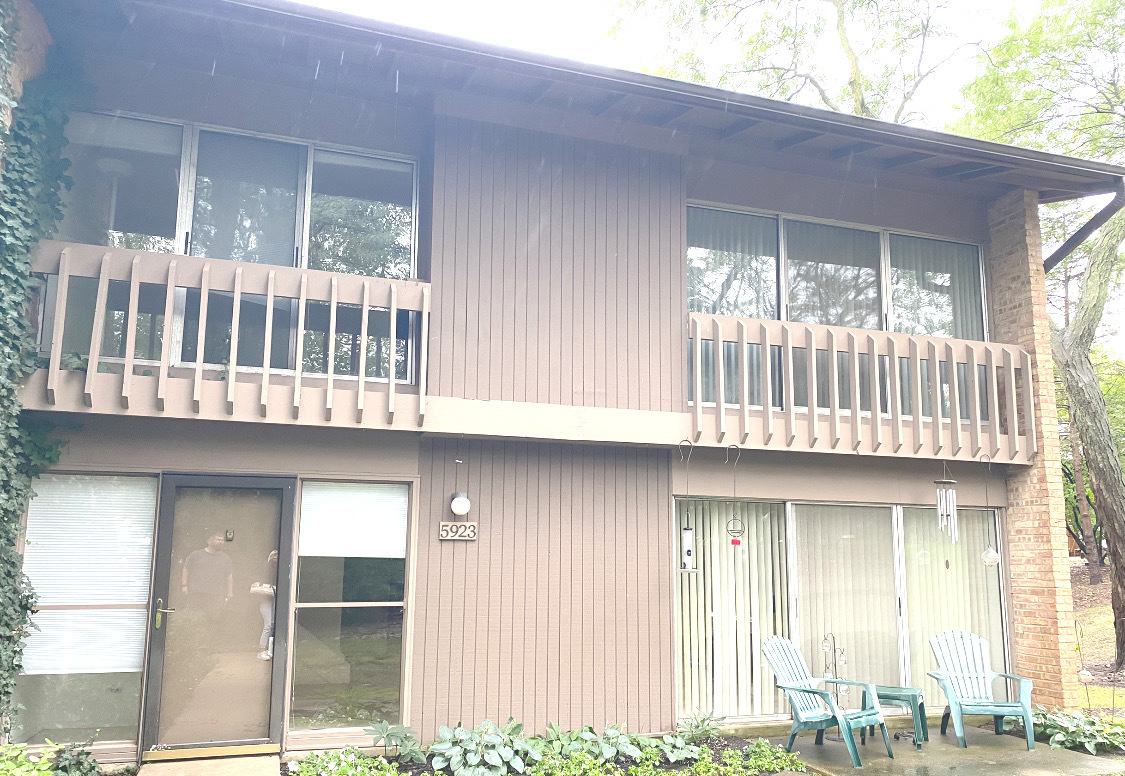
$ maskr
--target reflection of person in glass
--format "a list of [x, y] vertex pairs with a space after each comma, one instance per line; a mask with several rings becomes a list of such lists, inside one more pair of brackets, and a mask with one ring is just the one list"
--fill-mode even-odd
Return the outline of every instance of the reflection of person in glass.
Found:
[[233, 598], [233, 568], [230, 556], [221, 550], [226, 540], [223, 532], [212, 532], [208, 538], [206, 547], [192, 552], [187, 558], [182, 568], [182, 591], [187, 594], [189, 607], [216, 616], [223, 608], [226, 602]]
[[273, 656], [273, 645], [272, 641], [274, 621], [275, 595], [278, 565], [278, 550], [269, 552], [262, 574], [262, 581], [253, 585], [250, 590], [260, 595], [259, 608], [263, 623], [259, 646], [261, 650], [257, 657], [262, 660], [271, 660]]

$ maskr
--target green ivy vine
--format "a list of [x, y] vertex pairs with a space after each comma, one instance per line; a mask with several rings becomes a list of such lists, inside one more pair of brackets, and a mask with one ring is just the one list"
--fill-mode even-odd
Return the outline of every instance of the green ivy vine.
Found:
[[22, 665], [23, 648], [36, 596], [22, 568], [22, 518], [32, 491], [32, 481], [59, 458], [60, 443], [52, 437], [50, 423], [22, 417], [17, 391], [23, 378], [35, 368], [35, 348], [29, 315], [29, 295], [36, 283], [30, 272], [30, 255], [39, 241], [52, 235], [62, 214], [61, 186], [70, 184], [62, 154], [70, 80], [63, 65], [51, 60], [44, 75], [25, 83], [18, 105], [13, 98], [10, 81], [18, 19], [15, 0], [0, 0], [0, 104], [11, 107], [11, 119], [0, 137], [0, 335], [0, 712], [7, 721], [12, 715], [12, 693]]

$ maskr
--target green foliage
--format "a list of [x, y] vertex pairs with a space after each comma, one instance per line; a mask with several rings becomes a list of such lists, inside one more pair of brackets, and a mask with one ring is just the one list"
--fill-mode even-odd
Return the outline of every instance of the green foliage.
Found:
[[58, 746], [51, 752], [52, 768], [52, 773], [58, 776], [100, 776], [102, 771], [99, 765], [87, 748], [88, 744], [71, 744]]
[[746, 765], [750, 773], [775, 773], [783, 771], [806, 772], [806, 766], [796, 754], [785, 751], [783, 747], [775, 745], [764, 739], [759, 739], [743, 751]]
[[0, 776], [49, 776], [54, 772], [52, 763], [48, 754], [33, 756], [28, 754], [26, 744], [8, 745], [0, 745]]
[[658, 739], [656, 745], [671, 764], [698, 758], [700, 754], [700, 747], [690, 744], [682, 734], [675, 734], [665, 735]]
[[906, 123], [915, 118], [911, 105], [919, 87], [956, 52], [946, 22], [953, 14], [944, 3], [919, 3], [912, 0], [836, 0], [816, 3], [803, 0], [623, 0], [631, 23], [639, 11], [649, 11], [667, 28], [670, 65], [659, 70], [661, 74], [868, 117]]
[[312, 753], [299, 762], [295, 771], [298, 776], [399, 776], [400, 772], [397, 766], [381, 758], [374, 758], [364, 754], [354, 747], [348, 747], [342, 750]]
[[636, 763], [630, 765], [627, 772], [629, 776], [655, 776], [660, 770], [662, 755], [658, 748], [648, 748], [643, 751], [641, 756]]
[[717, 735], [725, 717], [716, 717], [712, 714], [698, 714], [691, 717], [680, 725], [680, 732], [688, 743], [697, 744], [707, 740]]
[[487, 720], [475, 728], [465, 728], [460, 723], [452, 729], [443, 725], [439, 730], [439, 740], [429, 747], [428, 753], [432, 755], [431, 765], [435, 771], [447, 770], [455, 776], [506, 776], [510, 773], [524, 773], [528, 764], [537, 762], [543, 757], [533, 741], [522, 737], [523, 725], [510, 718], [502, 728]]
[[[552, 722], [547, 728], [546, 734], [543, 740], [545, 751], [564, 756], [579, 753], [585, 753], [600, 762], [613, 762], [623, 756], [636, 759], [641, 756], [642, 737], [628, 734], [620, 730], [620, 726], [607, 726], [601, 735], [597, 734], [591, 725], [577, 730], [564, 731]], [[645, 743], [654, 746], [649, 738]]]
[[807, 769], [797, 755], [788, 752], [764, 739], [760, 739], [744, 749], [727, 749], [722, 752], [717, 764], [711, 751], [707, 746], [701, 748], [699, 757], [691, 767], [692, 776], [756, 776], [760, 774], [771, 774], [783, 771], [803, 772]]
[[[611, 762], [602, 761], [583, 751], [567, 755], [552, 753], [545, 756], [528, 771], [532, 776], [620, 776], [620, 770]], [[632, 767], [629, 772], [630, 776], [654, 776], [655, 769], [642, 773], [634, 774]], [[659, 755], [654, 753], [650, 759], [653, 763], [658, 762]]]
[[426, 756], [416, 736], [415, 731], [411, 727], [393, 724], [387, 721], [381, 721], [364, 730], [368, 734], [373, 736], [373, 746], [377, 747], [382, 746], [386, 757], [389, 749], [393, 748], [398, 750], [397, 758], [399, 762], [426, 763]]
[[1125, 725], [1113, 720], [1107, 721], [1081, 712], [1049, 711], [1039, 705], [1033, 712], [1033, 720], [1036, 734], [1047, 736], [1051, 747], [1073, 749], [1082, 747], [1092, 754], [1096, 754], [1099, 746], [1104, 750], [1125, 750]]
[[[22, 421], [17, 393], [20, 381], [35, 365], [28, 310], [29, 293], [34, 283], [30, 273], [30, 253], [41, 239], [51, 236], [61, 215], [60, 186], [69, 182], [65, 174], [67, 163], [62, 157], [69, 75], [62, 64], [52, 58], [44, 75], [25, 84], [20, 104], [13, 110], [11, 123], [3, 132], [3, 165], [0, 171], [0, 714], [11, 717], [11, 694], [22, 664], [22, 649], [35, 596], [23, 571], [19, 546], [22, 515], [31, 492], [31, 480], [57, 458], [58, 449], [42, 426]], [[0, 91], [11, 104], [7, 75], [14, 51], [12, 39], [16, 14], [13, 0], [0, 0]]]

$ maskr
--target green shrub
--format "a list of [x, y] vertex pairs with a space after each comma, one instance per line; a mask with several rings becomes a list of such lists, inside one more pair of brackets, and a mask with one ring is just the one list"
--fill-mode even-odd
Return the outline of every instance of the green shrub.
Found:
[[642, 753], [641, 757], [633, 764], [628, 767], [628, 776], [657, 776], [662, 757], [661, 751], [657, 748], [647, 748]]
[[1113, 720], [1105, 720], [1079, 712], [1048, 711], [1040, 705], [1033, 712], [1033, 720], [1036, 734], [1048, 737], [1051, 748], [1065, 748], [1072, 749], [1083, 747], [1092, 754], [1096, 754], [1099, 746], [1106, 750], [1125, 750], [1125, 725]]
[[386, 721], [382, 721], [363, 731], [368, 734], [373, 736], [373, 746], [377, 747], [382, 746], [386, 757], [390, 748], [394, 748], [398, 750], [397, 758], [399, 762], [426, 763], [426, 755], [417, 739], [415, 731], [411, 727], [392, 724]]
[[624, 756], [636, 760], [642, 755], [641, 747], [646, 744], [651, 748], [656, 746], [653, 739], [640, 740], [645, 737], [632, 735], [621, 731], [619, 726], [607, 726], [601, 735], [597, 734], [591, 725], [580, 729], [564, 731], [556, 724], [550, 722], [543, 740], [543, 751], [559, 755], [568, 755], [584, 753], [600, 762], [613, 762]]
[[796, 754], [787, 752], [781, 746], [775, 745], [764, 739], [758, 739], [755, 743], [746, 748], [743, 752], [747, 769], [751, 773], [776, 773], [782, 771], [806, 772], [806, 767]]
[[56, 776], [100, 776], [102, 771], [99, 765], [87, 748], [89, 741], [84, 744], [71, 744], [59, 746], [51, 752], [53, 772]]
[[38, 756], [28, 755], [26, 744], [8, 745], [0, 745], [0, 776], [50, 776], [54, 771], [48, 752]]
[[725, 721], [725, 717], [716, 717], [711, 714], [698, 714], [688, 719], [680, 725], [680, 732], [689, 744], [698, 744], [718, 735], [721, 724]]
[[[530, 776], [621, 776], [621, 771], [611, 762], [601, 761], [586, 752], [577, 752], [569, 755], [549, 754], [544, 756], [541, 761], [535, 764], [529, 771]], [[632, 768], [629, 775], [632, 776]]]
[[523, 725], [510, 718], [502, 728], [487, 720], [475, 728], [465, 728], [460, 723], [453, 729], [445, 726], [439, 727], [439, 740], [428, 748], [428, 754], [433, 755], [431, 766], [435, 771], [447, 770], [455, 776], [507, 776], [510, 772], [524, 773], [528, 765], [539, 761], [542, 756], [534, 741], [522, 737]]
[[296, 769], [297, 776], [399, 776], [399, 771], [396, 765], [381, 758], [376, 758], [366, 755], [354, 747], [348, 747], [342, 750], [312, 753], [299, 762]]

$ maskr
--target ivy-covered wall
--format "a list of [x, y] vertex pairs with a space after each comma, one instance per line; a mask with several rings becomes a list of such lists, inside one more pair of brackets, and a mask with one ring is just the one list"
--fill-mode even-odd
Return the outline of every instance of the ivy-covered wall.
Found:
[[39, 241], [53, 234], [61, 213], [60, 186], [66, 183], [66, 161], [61, 158], [68, 91], [65, 84], [73, 81], [66, 68], [53, 61], [44, 74], [24, 84], [18, 102], [12, 83], [17, 54], [20, 3], [15, 0], [0, 0], [0, 101], [8, 110], [0, 138], [0, 713], [10, 717], [12, 691], [22, 663], [22, 652], [36, 596], [22, 570], [22, 522], [33, 479], [58, 458], [58, 444], [51, 439], [47, 425], [22, 417], [17, 392], [21, 381], [35, 365], [35, 351], [29, 314], [29, 293], [35, 284], [30, 272], [30, 254]]

